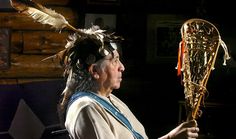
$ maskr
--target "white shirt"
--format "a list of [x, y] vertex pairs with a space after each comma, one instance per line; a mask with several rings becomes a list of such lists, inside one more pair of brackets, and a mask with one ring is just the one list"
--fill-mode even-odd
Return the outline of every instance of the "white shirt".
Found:
[[[73, 102], [69, 108], [67, 112], [66, 118], [65, 125], [70, 135], [71, 139], [134, 139], [134, 137], [131, 131], [127, 128], [108, 112], [99, 104], [94, 100], [93, 99], [86, 96], [78, 99]], [[111, 94], [108, 99], [107, 97], [101, 97], [104, 99], [114, 106], [128, 119], [135, 131], [142, 135], [144, 139], [148, 139], [143, 126], [133, 114], [130, 110], [125, 103], [124, 103], [118, 98], [112, 94]]]

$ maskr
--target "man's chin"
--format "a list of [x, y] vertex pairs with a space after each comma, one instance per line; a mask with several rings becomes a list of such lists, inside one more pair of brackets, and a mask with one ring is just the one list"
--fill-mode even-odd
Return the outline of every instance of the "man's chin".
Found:
[[113, 88], [114, 89], [119, 89], [120, 87], [120, 85], [118, 85]]

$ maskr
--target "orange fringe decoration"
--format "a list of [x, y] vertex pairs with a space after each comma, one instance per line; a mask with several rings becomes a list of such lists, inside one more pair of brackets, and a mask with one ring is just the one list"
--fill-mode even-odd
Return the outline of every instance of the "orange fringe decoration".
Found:
[[181, 74], [182, 63], [183, 59], [184, 49], [184, 42], [183, 39], [180, 43], [179, 49], [178, 52], [178, 57], [177, 70], [177, 76], [180, 76]]

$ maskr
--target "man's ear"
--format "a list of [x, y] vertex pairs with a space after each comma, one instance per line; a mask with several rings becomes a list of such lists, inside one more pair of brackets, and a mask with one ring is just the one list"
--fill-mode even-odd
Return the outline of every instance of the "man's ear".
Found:
[[88, 70], [90, 74], [91, 74], [93, 78], [98, 79], [99, 77], [99, 75], [96, 68], [96, 64], [92, 64], [90, 65]]
[[89, 73], [93, 75], [94, 73], [95, 71], [96, 73], [96, 65], [95, 64], [91, 64], [88, 68]]

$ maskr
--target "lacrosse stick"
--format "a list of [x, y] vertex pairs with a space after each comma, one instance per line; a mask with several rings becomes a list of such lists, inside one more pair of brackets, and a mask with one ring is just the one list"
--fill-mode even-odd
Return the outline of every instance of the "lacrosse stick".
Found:
[[182, 25], [181, 30], [181, 34], [182, 40], [179, 44], [178, 60], [177, 67], [177, 74], [179, 75], [183, 74], [183, 78], [182, 82], [184, 87], [185, 101], [187, 116], [187, 120], [196, 119], [201, 116], [202, 112], [199, 107], [204, 104], [205, 95], [208, 93], [206, 87], [211, 70], [213, 70], [219, 47], [222, 46], [225, 52], [223, 65], [226, 65], [226, 60], [230, 59], [226, 45], [221, 39], [218, 29], [211, 23], [205, 20], [195, 18], [197, 19], [189, 19]]

